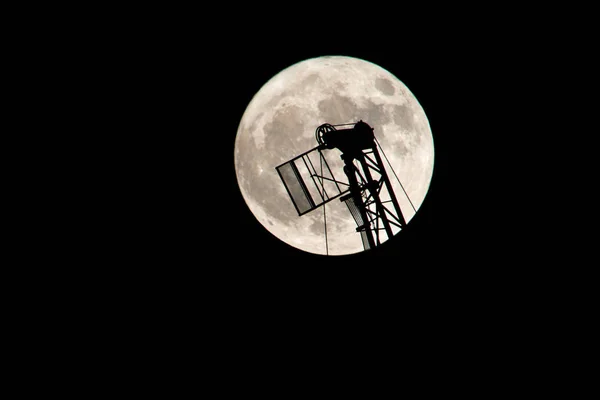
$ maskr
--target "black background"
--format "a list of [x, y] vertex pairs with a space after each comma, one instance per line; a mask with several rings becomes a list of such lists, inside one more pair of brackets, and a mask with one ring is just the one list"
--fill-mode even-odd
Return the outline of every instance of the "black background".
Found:
[[[88, 240], [86, 254], [129, 267], [115, 269], [129, 280], [142, 278], [192, 287], [197, 281], [218, 287], [231, 286], [253, 292], [256, 286], [286, 292], [316, 285], [324, 292], [346, 286], [376, 293], [396, 293], [396, 286], [440, 300], [462, 291], [472, 299], [509, 288], [522, 291], [534, 281], [552, 276], [546, 248], [549, 236], [569, 234], [554, 230], [557, 209], [535, 194], [548, 190], [547, 145], [556, 142], [551, 135], [554, 109], [542, 100], [561, 98], [563, 93], [553, 84], [558, 72], [548, 72], [547, 65], [559, 65], [561, 36], [549, 26], [531, 23], [540, 18], [538, 13], [483, 12], [475, 16], [465, 9], [437, 10], [435, 14], [405, 10], [382, 19], [382, 10], [346, 8], [345, 14], [310, 7], [270, 14], [251, 8], [233, 13], [215, 10], [193, 11], [178, 10], [124, 13], [102, 23], [95, 36], [79, 45], [88, 51], [85, 58], [78, 55], [69, 72], [89, 66], [81, 80], [81, 90], [97, 94], [94, 106], [82, 103], [94, 116], [82, 113], [80, 122], [98, 127], [91, 149], [99, 149], [98, 178], [107, 189], [93, 188], [89, 197], [102, 204], [94, 209], [96, 240]], [[250, 100], [271, 77], [296, 62], [324, 55], [342, 55], [361, 58], [385, 68], [407, 85], [425, 110], [434, 139], [435, 157], [432, 184], [421, 208], [405, 230], [376, 250], [347, 256], [317, 256], [297, 250], [275, 238], [252, 215], [239, 192], [234, 167], [234, 144], [238, 125]], [[83, 159], [90, 153], [78, 152]]]
[[[311, 19], [293, 19], [286, 24], [278, 20], [249, 18], [231, 30], [228, 25], [168, 24], [137, 41], [134, 34], [118, 47], [127, 62], [114, 67], [133, 95], [119, 100], [134, 116], [124, 155], [134, 153], [130, 179], [123, 179], [123, 189], [132, 192], [131, 227], [140, 239], [134, 239], [144, 260], [208, 265], [207, 271], [215, 271], [217, 265], [243, 275], [259, 270], [267, 276], [281, 274], [311, 279], [324, 271], [336, 275], [348, 271], [382, 271], [393, 281], [406, 275], [421, 278], [430, 274], [459, 283], [481, 273], [491, 276], [495, 263], [509, 262], [524, 247], [525, 234], [513, 222], [522, 219], [524, 199], [522, 177], [527, 171], [520, 156], [525, 151], [528, 133], [507, 145], [506, 138], [527, 130], [527, 119], [522, 110], [532, 105], [529, 79], [534, 69], [524, 61], [529, 49], [516, 39], [484, 25], [493, 21], [481, 20], [469, 25], [456, 26], [420, 19], [379, 26], [355, 16], [345, 22], [322, 29], [310, 25]], [[244, 110], [256, 92], [274, 75], [298, 61], [325, 55], [343, 55], [366, 59], [386, 69], [403, 81], [417, 98], [427, 114], [434, 138], [435, 156], [433, 179], [424, 203], [405, 231], [374, 251], [347, 256], [327, 257], [304, 253], [278, 240], [259, 224], [246, 205], [237, 186], [233, 160], [235, 136]]]
[[[98, 174], [109, 190], [95, 190], [91, 197], [102, 201], [96, 212], [101, 239], [90, 244], [100, 249], [95, 254], [156, 272], [151, 278], [177, 282], [196, 282], [214, 278], [224, 285], [233, 280], [242, 286], [263, 285], [282, 288], [323, 283], [327, 287], [338, 279], [371, 281], [375, 287], [404, 283], [420, 289], [433, 285], [429, 293], [450, 293], [458, 288], [483, 294], [548, 276], [548, 237], [569, 234], [554, 230], [557, 210], [537, 194], [548, 189], [548, 144], [558, 143], [552, 136], [555, 110], [542, 100], [562, 98], [564, 87], [551, 84], [559, 75], [547, 65], [560, 66], [561, 36], [549, 25], [531, 23], [540, 19], [537, 13], [483, 12], [475, 16], [456, 7], [433, 14], [406, 10], [381, 20], [382, 10], [346, 8], [346, 14], [311, 8], [267, 14], [251, 7], [232, 13], [214, 10], [196, 11], [171, 10], [157, 18], [158, 8], [145, 17], [137, 10], [100, 29], [88, 57], [76, 63], [93, 67], [82, 88], [98, 94], [98, 107], [92, 107], [99, 127], [95, 144], [103, 151]], [[343, 55], [365, 59], [388, 70], [408, 86], [425, 110], [433, 135], [435, 151], [433, 178], [425, 201], [407, 228], [379, 249], [354, 255], [326, 257], [304, 253], [278, 240], [257, 222], [243, 200], [237, 184], [233, 161], [235, 137], [242, 115], [254, 95], [274, 75], [298, 61], [325, 55]]]
[[[559, 251], [570, 231], [556, 229], [558, 211], [536, 192], [547, 193], [545, 144], [553, 140], [546, 128], [556, 108], [547, 108], [541, 99], [565, 96], [544, 72], [549, 61], [556, 62], [560, 35], [534, 22], [545, 18], [538, 10], [528, 14], [521, 7], [507, 11], [462, 9], [390, 12], [363, 4], [330, 10], [308, 5], [299, 10], [243, 10], [237, 5], [230, 10], [165, 10], [160, 7], [110, 12], [110, 18], [100, 18], [94, 33], [69, 50], [74, 61], [63, 67], [69, 75], [78, 73], [75, 87], [96, 101], [81, 101], [75, 120], [79, 132], [91, 130], [91, 140], [70, 142], [82, 160], [75, 167], [91, 162], [95, 168], [68, 182], [77, 192], [65, 200], [66, 208], [79, 208], [67, 239], [43, 254], [44, 259], [67, 248], [54, 262], [72, 261], [73, 268], [45, 266], [39, 282], [53, 293], [48, 298], [64, 297], [64, 307], [47, 306], [54, 325], [61, 310], [85, 342], [87, 331], [99, 336], [99, 351], [111, 350], [110, 338], [118, 344], [116, 361], [126, 352], [138, 361], [155, 360], [163, 353], [195, 354], [185, 367], [212, 351], [210, 370], [228, 374], [236, 368], [247, 377], [264, 358], [273, 370], [291, 362], [316, 368], [325, 354], [331, 355], [331, 364], [365, 358], [385, 372], [388, 382], [398, 376], [387, 364], [401, 364], [427, 382], [432, 362], [450, 377], [463, 362], [467, 377], [486, 375], [479, 365], [508, 363], [512, 372], [520, 363], [553, 361], [550, 349], [557, 314], [574, 316], [563, 300], [576, 291], [564, 280], [566, 264]], [[246, 205], [237, 186], [233, 156], [237, 127], [252, 96], [275, 74], [304, 58], [341, 54], [368, 60], [392, 72], [414, 93], [427, 115], [435, 143], [435, 165], [430, 189], [421, 208], [405, 230], [376, 250], [348, 256], [324, 257], [301, 252], [278, 240], [259, 224]], [[57, 225], [47, 226], [48, 236], [56, 235], [55, 226], [65, 226], [59, 214]], [[46, 276], [65, 285], [47, 285]]]

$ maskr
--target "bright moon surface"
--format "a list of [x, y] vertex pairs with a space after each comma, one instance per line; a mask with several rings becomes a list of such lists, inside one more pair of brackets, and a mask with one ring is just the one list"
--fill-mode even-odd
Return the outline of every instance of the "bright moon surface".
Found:
[[[323, 206], [299, 217], [287, 192], [276, 170], [277, 166], [317, 146], [315, 129], [324, 123], [337, 124], [353, 123], [362, 120], [374, 128], [374, 133], [391, 165], [384, 160], [384, 165], [407, 224], [415, 214], [404, 190], [417, 211], [426, 196], [432, 176], [434, 160], [434, 144], [429, 124], [423, 109], [415, 97], [401, 81], [385, 69], [365, 60], [342, 56], [328, 56], [305, 60], [287, 68], [270, 79], [254, 96], [244, 113], [238, 128], [234, 150], [235, 168], [240, 189], [246, 204], [259, 222], [277, 238], [298, 249], [315, 254], [326, 254]], [[363, 251], [363, 245], [355, 223], [345, 204], [336, 199], [326, 204], [328, 255], [342, 255]], [[336, 149], [323, 151], [329, 161], [338, 160], [341, 153]], [[347, 181], [346, 177], [341, 169], [332, 171], [337, 179]], [[404, 191], [393, 174], [392, 167], [402, 184]], [[332, 169], [339, 164], [333, 161]]]

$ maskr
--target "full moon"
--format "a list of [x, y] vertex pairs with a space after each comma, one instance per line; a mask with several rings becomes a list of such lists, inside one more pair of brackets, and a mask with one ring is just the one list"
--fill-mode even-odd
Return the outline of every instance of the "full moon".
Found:
[[[424, 200], [432, 178], [434, 159], [434, 143], [428, 120], [422, 107], [416, 98], [400, 80], [384, 68], [365, 60], [343, 56], [325, 56], [302, 61], [283, 70], [269, 80], [253, 97], [242, 116], [237, 132], [234, 153], [235, 169], [240, 190], [247, 205], [260, 224], [280, 240], [300, 250], [316, 254], [343, 255], [364, 251], [360, 235], [356, 230], [356, 224], [346, 206], [337, 199], [304, 215], [299, 216], [276, 170], [277, 166], [317, 146], [315, 129], [324, 123], [335, 124], [353, 123], [362, 120], [374, 129], [374, 134], [389, 162], [384, 164], [405, 220], [408, 224]], [[339, 159], [339, 151], [333, 148], [326, 157]], [[336, 177], [346, 177], [340, 169], [333, 172]], [[326, 217], [327, 243], [326, 248], [324, 216]]]

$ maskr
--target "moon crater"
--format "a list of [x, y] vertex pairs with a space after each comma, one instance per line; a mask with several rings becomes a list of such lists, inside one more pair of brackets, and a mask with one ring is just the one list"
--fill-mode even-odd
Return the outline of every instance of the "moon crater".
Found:
[[416, 133], [413, 128], [414, 123], [413, 112], [407, 105], [395, 105], [393, 112], [394, 121], [396, 125], [400, 126], [406, 130], [408, 134]]
[[318, 102], [318, 108], [320, 113], [329, 115], [332, 120], [330, 123], [334, 124], [347, 122], [355, 119], [358, 114], [358, 108], [355, 102], [348, 97], [335, 94]]
[[381, 78], [377, 78], [375, 82], [375, 87], [384, 94], [390, 96], [394, 94], [395, 90], [393, 85], [389, 80]]

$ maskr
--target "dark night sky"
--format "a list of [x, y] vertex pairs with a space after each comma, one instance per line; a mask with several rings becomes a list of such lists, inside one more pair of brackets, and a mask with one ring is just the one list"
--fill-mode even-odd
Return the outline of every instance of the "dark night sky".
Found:
[[[102, 328], [98, 315], [103, 313], [111, 330], [84, 346], [93, 347], [113, 336], [124, 351], [110, 361], [111, 367], [140, 342], [140, 360], [155, 359], [159, 349], [186, 359], [184, 363], [166, 362], [195, 373], [202, 366], [223, 376], [223, 387], [231, 387], [231, 369], [246, 377], [257, 371], [263, 377], [262, 361], [286, 376], [302, 376], [286, 389], [303, 386], [306, 374], [294, 374], [287, 364], [331, 369], [328, 357], [356, 366], [358, 348], [376, 359], [363, 364], [385, 369], [385, 380], [399, 364], [423, 376], [425, 389], [433, 383], [426, 368], [441, 366], [442, 374], [480, 381], [476, 375], [456, 367], [463, 361], [480, 374], [493, 375], [485, 365], [507, 363], [490, 388], [502, 387], [520, 365], [526, 378], [536, 367], [521, 361], [523, 355], [546, 361], [565, 338], [548, 339], [550, 334], [571, 324], [557, 321], [557, 311], [570, 314], [580, 306], [565, 308], [564, 297], [572, 295], [563, 278], [571, 264], [556, 257], [558, 244], [547, 239], [559, 234], [559, 246], [571, 232], [562, 228], [557, 209], [548, 205], [539, 144], [553, 139], [537, 122], [562, 109], [538, 106], [540, 97], [564, 99], [558, 89], [540, 76], [546, 61], [536, 61], [546, 52], [554, 63], [556, 40], [547, 40], [542, 26], [529, 34], [530, 20], [539, 20], [538, 9], [528, 16], [521, 6], [509, 11], [464, 9], [409, 11], [404, 3], [398, 12], [378, 8], [380, 3], [351, 5], [331, 11], [309, 6], [257, 13], [259, 18], [227, 2], [225, 11], [203, 6], [202, 10], [136, 8], [127, 16], [120, 10], [114, 14], [125, 21], [121, 30], [113, 18], [105, 18], [95, 31], [101, 50], [84, 38], [68, 68], [85, 70], [76, 85], [96, 98], [94, 105], [81, 102], [83, 111], [94, 108], [93, 117], [83, 113], [78, 128], [97, 127], [89, 147], [74, 149], [85, 157], [91, 149], [101, 154], [94, 162], [95, 175], [80, 178], [94, 183], [90, 191], [64, 199], [68, 207], [80, 202], [86, 206], [75, 216], [90, 234], [76, 230], [73, 241], [59, 238], [74, 266], [65, 270], [62, 259], [43, 254], [40, 270], [69, 289], [41, 282], [52, 293], [38, 302], [42, 305], [57, 295], [82, 308], [67, 318], [76, 323], [75, 336]], [[239, 121], [252, 96], [276, 73], [298, 61], [324, 55], [342, 55], [363, 58], [388, 70], [408, 86], [426, 112], [434, 138], [435, 160], [432, 182], [424, 203], [405, 231], [376, 250], [351, 256], [327, 257], [300, 252], [275, 238], [255, 220], [239, 192], [234, 167], [234, 143]], [[88, 60], [81, 57], [80, 48], [93, 48]], [[90, 328], [80, 323], [82, 316], [92, 316]], [[100, 312], [81, 300], [90, 297]], [[42, 331], [55, 330], [54, 325], [43, 326]], [[205, 356], [213, 351], [215, 364]], [[63, 306], [49, 312], [51, 319]], [[539, 189], [544, 196], [530, 196]]]
[[[513, 255], [526, 247], [527, 232], [510, 223], [522, 218], [525, 209], [514, 205], [523, 201], [522, 168], [517, 162], [520, 149], [510, 135], [525, 143], [528, 136], [516, 132], [528, 131], [523, 110], [533, 103], [524, 81], [528, 82], [535, 69], [522, 62], [529, 49], [491, 28], [477, 41], [471, 28], [485, 26], [485, 20], [466, 28], [438, 25], [439, 30], [419, 24], [380, 31], [350, 24], [346, 30], [289, 28], [307, 35], [275, 35], [272, 30], [278, 27], [249, 20], [234, 35], [194, 24], [173, 24], [168, 36], [157, 34], [146, 52], [142, 49], [148, 70], [132, 70], [132, 76], [146, 78], [137, 83], [148, 96], [143, 114], [152, 140], [145, 155], [156, 180], [147, 184], [156, 186], [155, 209], [161, 209], [144, 227], [159, 232], [149, 243], [163, 243], [150, 248], [164, 259], [194, 264], [203, 263], [225, 265], [233, 271], [264, 270], [303, 274], [318, 273], [324, 267], [376, 267], [399, 274], [438, 274], [455, 280], [480, 271], [480, 266], [493, 260], [509, 262]], [[235, 135], [243, 112], [253, 96], [267, 80], [286, 67], [308, 58], [323, 55], [343, 55], [361, 58], [382, 66], [398, 77], [414, 93], [427, 114], [434, 139], [435, 151], [434, 172], [429, 192], [421, 208], [406, 230], [375, 251], [352, 256], [324, 257], [301, 252], [278, 240], [259, 224], [246, 206], [237, 186], [233, 160]]]
[[[196, 198], [206, 204], [207, 214], [195, 209], [198, 223], [210, 225], [192, 232], [196, 236], [208, 231], [210, 239], [216, 241], [209, 250], [233, 261], [256, 265], [267, 263], [274, 267], [280, 263], [338, 265], [367, 262], [373, 257], [391, 265], [404, 264], [403, 259], [431, 263], [447, 260], [459, 260], [465, 251], [473, 251], [469, 243], [482, 240], [470, 226], [473, 222], [486, 220], [484, 216], [473, 218], [471, 213], [477, 209], [474, 188], [482, 183], [482, 168], [473, 168], [485, 156], [486, 146], [473, 135], [485, 120], [480, 96], [489, 83], [477, 79], [468, 68], [472, 59], [465, 61], [464, 49], [440, 38], [424, 39], [400, 43], [379, 42], [379, 46], [363, 41], [324, 40], [291, 42], [286, 46], [271, 40], [254, 37], [246, 43], [225, 42], [202, 47], [195, 53], [181, 53], [179, 48], [170, 48], [182, 68], [172, 65], [174, 80], [165, 84], [177, 87], [169, 106], [168, 121], [173, 121], [176, 133], [164, 148], [170, 167], [180, 171], [173, 180], [186, 195], [186, 202]], [[234, 141], [240, 119], [252, 97], [268, 79], [283, 69], [307, 58], [322, 55], [346, 55], [365, 59], [381, 66], [397, 76], [414, 93], [427, 114], [434, 138], [435, 152], [434, 174], [429, 192], [423, 205], [406, 230], [373, 254], [330, 258], [305, 254], [276, 239], [256, 221], [245, 204], [237, 186], [233, 158]]]

